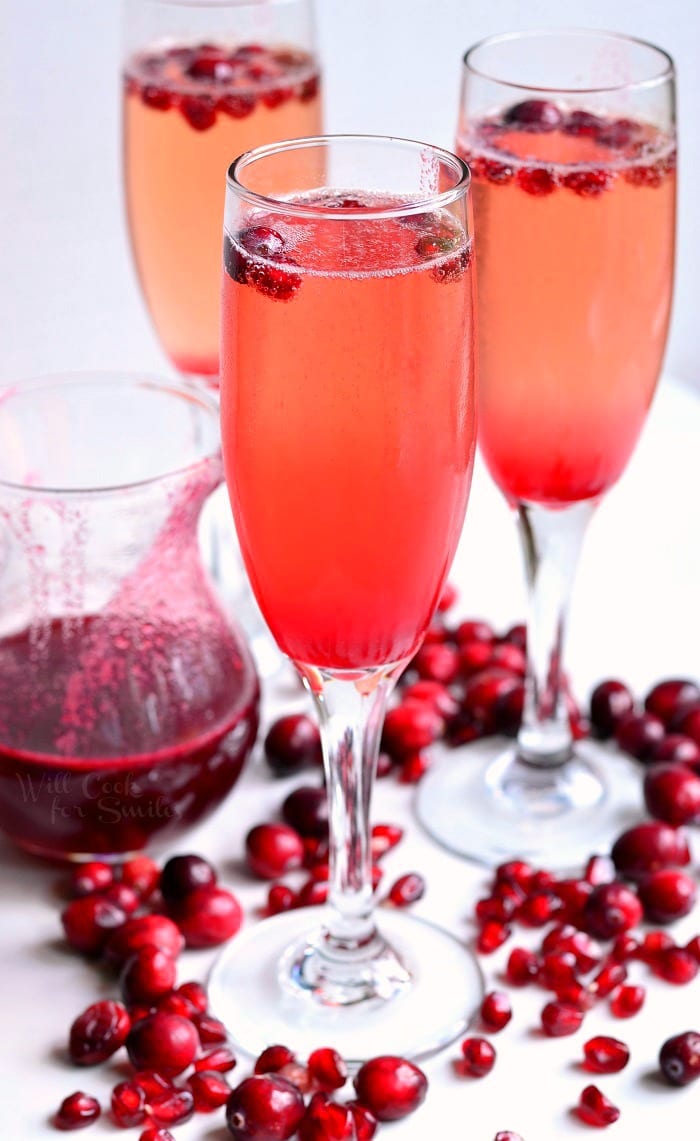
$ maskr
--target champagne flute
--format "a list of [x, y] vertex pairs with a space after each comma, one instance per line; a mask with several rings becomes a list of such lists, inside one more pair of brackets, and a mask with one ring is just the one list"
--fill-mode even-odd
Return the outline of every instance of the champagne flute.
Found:
[[583, 536], [598, 503], [623, 472], [642, 429], [660, 373], [671, 308], [674, 250], [676, 166], [674, 68], [668, 54], [653, 45], [622, 35], [582, 30], [515, 33], [495, 37], [474, 46], [465, 56], [457, 149], [472, 169], [479, 277], [480, 443], [487, 468], [517, 516], [529, 591], [525, 707], [517, 743], [507, 746], [495, 739], [468, 747], [463, 760], [439, 766], [422, 784], [417, 811], [431, 834], [453, 851], [492, 863], [513, 855], [567, 867], [608, 843], [639, 807], [639, 777], [627, 760], [590, 742], [571, 742], [562, 659], [567, 606]]
[[324, 1041], [355, 1062], [383, 1052], [424, 1055], [460, 1034], [480, 997], [478, 968], [462, 944], [440, 928], [389, 908], [375, 915], [369, 839], [370, 799], [384, 711], [394, 683], [420, 643], [439, 598], [457, 544], [467, 503], [475, 445], [471, 232], [468, 211], [469, 172], [459, 158], [427, 144], [378, 137], [338, 136], [284, 142], [240, 156], [229, 171], [225, 217], [221, 405], [226, 478], [240, 543], [253, 590], [278, 646], [293, 662], [313, 698], [320, 721], [330, 813], [328, 908], [301, 908], [263, 921], [233, 941], [212, 971], [211, 1002], [241, 1046], [254, 1055], [270, 1042], [283, 1041], [302, 1055]]

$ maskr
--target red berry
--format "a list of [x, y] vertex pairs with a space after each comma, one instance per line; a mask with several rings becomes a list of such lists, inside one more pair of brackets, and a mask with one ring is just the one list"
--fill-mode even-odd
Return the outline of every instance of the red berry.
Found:
[[161, 997], [170, 993], [175, 985], [177, 970], [175, 960], [166, 952], [155, 946], [146, 946], [141, 948], [128, 960], [123, 969], [120, 981], [123, 999], [127, 1003], [155, 1003]]
[[205, 948], [219, 945], [237, 933], [243, 920], [243, 914], [239, 902], [231, 892], [223, 888], [214, 887], [198, 889], [188, 894], [172, 913], [185, 940], [188, 948]]
[[302, 867], [304, 850], [301, 837], [294, 829], [284, 824], [258, 824], [247, 833], [245, 844], [247, 865], [254, 874], [263, 879], [278, 879], [287, 872]]
[[389, 851], [393, 849], [401, 840], [404, 834], [404, 829], [396, 825], [379, 823], [373, 826], [371, 832], [371, 854], [374, 861], [378, 860]]
[[623, 963], [612, 960], [607, 961], [589, 985], [592, 993], [597, 997], [607, 997], [618, 987], [624, 983], [627, 977], [627, 970]]
[[508, 703], [514, 692], [519, 692], [522, 685], [520, 678], [501, 668], [494, 667], [482, 670], [467, 681], [464, 689], [463, 710], [481, 729], [482, 733], [489, 734], [498, 731], [501, 725], [504, 709], [510, 714]]
[[101, 1110], [99, 1103], [94, 1097], [88, 1095], [81, 1091], [77, 1091], [64, 1099], [53, 1119], [54, 1127], [62, 1131], [70, 1131], [82, 1128], [90, 1124], [100, 1116]]
[[256, 100], [255, 95], [232, 92], [220, 96], [217, 102], [217, 108], [235, 119], [241, 119], [246, 118], [255, 110]]
[[640, 1011], [644, 1003], [646, 995], [645, 987], [638, 985], [622, 985], [610, 998], [610, 1011], [613, 1016], [620, 1019], [632, 1017]]
[[641, 761], [647, 761], [651, 759], [655, 748], [659, 745], [665, 734], [665, 728], [662, 721], [652, 713], [639, 713], [631, 712], [626, 714], [619, 720], [615, 729], [615, 739], [620, 748]]
[[350, 1108], [335, 1102], [324, 1093], [318, 1092], [312, 1096], [298, 1130], [299, 1141], [356, 1141], [356, 1133], [354, 1117]]
[[691, 738], [682, 734], [668, 734], [654, 750], [652, 757], [653, 762], [662, 761], [691, 765], [697, 774], [700, 761], [700, 746]]
[[697, 960], [693, 954], [685, 949], [673, 946], [660, 951], [650, 964], [655, 975], [674, 985], [685, 985], [695, 979], [700, 968]]
[[282, 815], [286, 823], [304, 838], [326, 839], [328, 835], [328, 798], [324, 787], [306, 786], [298, 786], [285, 799], [282, 805]]
[[234, 1069], [237, 1063], [237, 1059], [231, 1049], [226, 1046], [218, 1046], [214, 1049], [201, 1055], [194, 1064], [195, 1071], [204, 1072], [213, 1072], [226, 1073]]
[[189, 1088], [174, 1088], [149, 1101], [148, 1107], [152, 1120], [158, 1125], [168, 1126], [182, 1123], [188, 1120], [193, 1114], [195, 1110], [195, 1103], [193, 1093]]
[[155, 946], [169, 954], [172, 958], [176, 958], [184, 947], [184, 938], [174, 922], [165, 916], [153, 914], [149, 915], [129, 917], [122, 927], [111, 935], [105, 946], [106, 957], [117, 966], [122, 967], [129, 958], [145, 946]]
[[307, 1062], [308, 1072], [314, 1086], [321, 1091], [331, 1092], [341, 1088], [345, 1084], [348, 1074], [348, 1068], [342, 1056], [335, 1050], [331, 1048], [319, 1048], [311, 1053]]
[[174, 857], [167, 861], [162, 870], [160, 882], [161, 893], [167, 905], [176, 905], [187, 895], [198, 888], [211, 887], [215, 885], [217, 881], [216, 871], [208, 861], [202, 857], [192, 854], [188, 854]]
[[460, 655], [454, 647], [444, 643], [422, 645], [412, 661], [411, 665], [421, 679], [428, 680], [448, 685], [456, 681], [460, 668]]
[[670, 732], [685, 734], [700, 744], [700, 700], [678, 710], [677, 715], [672, 719], [669, 725]]
[[553, 131], [562, 123], [562, 114], [556, 104], [548, 101], [536, 99], [528, 99], [512, 106], [503, 113], [503, 123], [516, 126], [520, 129], [539, 132]]
[[126, 884], [117, 882], [101, 892], [102, 898], [119, 907], [127, 916], [131, 916], [141, 905], [142, 899], [134, 889]]
[[69, 1037], [69, 1053], [72, 1063], [79, 1065], [93, 1065], [103, 1062], [113, 1054], [124, 1044], [132, 1022], [126, 1009], [121, 1003], [104, 1000], [92, 1004], [75, 1019], [71, 1027]]
[[231, 1092], [231, 1088], [226, 1080], [220, 1073], [209, 1071], [197, 1071], [188, 1078], [188, 1085], [194, 1100], [194, 1108], [196, 1112], [209, 1113], [214, 1111], [222, 1106], [227, 1102]]
[[[323, 762], [320, 733], [318, 726], [311, 718], [304, 714], [295, 714], [282, 717], [273, 723], [264, 740], [264, 755], [272, 771], [279, 775], [288, 775], [310, 766], [320, 766]], [[268, 245], [273, 245], [275, 238], [280, 240], [280, 253], [282, 240], [273, 230], [265, 231], [261, 226], [255, 231], [268, 233], [269, 238], [265, 239]], [[257, 244], [262, 244], [264, 239], [260, 237]]]
[[174, 1083], [169, 1079], [154, 1071], [148, 1070], [139, 1070], [134, 1073], [132, 1079], [143, 1091], [148, 1102], [175, 1088]]
[[611, 854], [615, 869], [626, 878], [640, 881], [649, 874], [664, 868], [689, 864], [690, 854], [685, 834], [661, 822], [653, 821], [645, 821], [628, 829], [619, 836], [613, 846]]
[[464, 620], [456, 629], [454, 635], [455, 640], [460, 646], [468, 642], [478, 641], [490, 644], [495, 640], [495, 633], [493, 627], [488, 623], [482, 620]]
[[537, 980], [539, 973], [540, 965], [537, 955], [531, 951], [520, 947], [512, 949], [506, 965], [506, 976], [511, 985], [518, 986], [524, 986]]
[[147, 1126], [145, 1130], [140, 1134], [139, 1141], [175, 1141], [174, 1136], [167, 1130], [158, 1128], [157, 1126]]
[[94, 956], [100, 953], [112, 933], [126, 924], [127, 916], [123, 909], [99, 895], [87, 895], [74, 900], [62, 911], [61, 920], [67, 941], [76, 950], [88, 956]]
[[480, 1012], [481, 1019], [485, 1027], [492, 1032], [496, 1032], [504, 1028], [512, 1018], [512, 1010], [509, 998], [503, 991], [492, 991], [485, 995], [481, 1005]]
[[153, 84], [147, 84], [140, 89], [141, 101], [147, 106], [152, 109], [163, 111], [168, 110], [171, 106], [173, 102], [173, 96], [170, 91]]
[[97, 861], [92, 861], [77, 866], [73, 872], [71, 882], [72, 895], [79, 897], [102, 891], [110, 887], [114, 879], [113, 870], [110, 865]]
[[267, 914], [271, 916], [291, 910], [296, 904], [296, 894], [291, 888], [284, 884], [274, 884], [269, 888], [267, 900]]
[[208, 1010], [208, 999], [206, 990], [198, 981], [188, 981], [177, 987], [177, 993], [183, 997], [190, 1003], [194, 1010], [203, 1014]]
[[577, 1109], [578, 1115], [584, 1123], [597, 1127], [604, 1127], [617, 1121], [620, 1115], [620, 1110], [596, 1087], [592, 1085], [587, 1087], [582, 1091]]
[[215, 99], [207, 95], [194, 96], [186, 95], [179, 100], [179, 110], [191, 127], [198, 131], [205, 131], [214, 125], [217, 115]]
[[160, 871], [155, 862], [149, 857], [143, 855], [134, 857], [123, 864], [120, 871], [121, 882], [132, 888], [143, 900], [150, 897], [158, 886], [160, 879]]
[[146, 1097], [142, 1088], [133, 1081], [123, 1081], [114, 1087], [111, 1097], [111, 1112], [116, 1123], [122, 1128], [126, 1128], [139, 1125], [146, 1119]]
[[609, 679], [599, 684], [593, 691], [590, 701], [590, 716], [591, 724], [598, 738], [605, 739], [613, 735], [620, 720], [634, 709], [634, 699], [630, 690], [624, 683], [615, 679]]
[[270, 1046], [263, 1050], [256, 1060], [254, 1067], [254, 1073], [259, 1074], [279, 1072], [285, 1066], [296, 1061], [294, 1053], [287, 1046], [275, 1044]]
[[357, 1137], [357, 1141], [371, 1141], [377, 1131], [378, 1126], [378, 1122], [375, 1116], [367, 1108], [363, 1106], [356, 1100], [351, 1100], [346, 1103], [352, 1114]]
[[645, 774], [644, 783], [644, 797], [647, 808], [651, 815], [671, 825], [678, 826], [700, 820], [700, 777], [684, 765], [665, 763], [654, 763]]
[[426, 887], [425, 881], [419, 873], [408, 873], [398, 878], [390, 888], [387, 899], [395, 907], [406, 907], [422, 898], [425, 893]]
[[509, 925], [493, 920], [488, 920], [482, 927], [477, 936], [476, 943], [477, 951], [482, 954], [490, 954], [494, 952], [507, 941], [513, 931]]
[[462, 1058], [458, 1067], [460, 1072], [470, 1077], [482, 1077], [486, 1075], [492, 1070], [496, 1060], [496, 1051], [492, 1044], [486, 1039], [479, 1037], [469, 1037], [461, 1043]]
[[193, 1061], [199, 1049], [199, 1039], [195, 1027], [189, 1020], [177, 1015], [158, 1012], [136, 1023], [131, 1029], [126, 1040], [126, 1047], [131, 1061], [137, 1070], [153, 1070], [167, 1077], [175, 1076], [187, 1068]]
[[523, 1141], [521, 1135], [509, 1130], [504, 1131], [499, 1131], [495, 1136], [494, 1141]]
[[605, 126], [605, 121], [593, 113], [583, 110], [578, 109], [569, 113], [566, 117], [563, 124], [563, 129], [566, 133], [579, 136], [597, 138], [600, 132]]
[[444, 727], [444, 720], [436, 710], [423, 701], [409, 700], [389, 710], [385, 719], [382, 737], [382, 749], [396, 760], [400, 760], [410, 754], [419, 752], [433, 744], [442, 734]]
[[670, 679], [658, 683], [650, 690], [645, 699], [644, 704], [646, 710], [660, 718], [667, 727], [689, 706], [694, 702], [700, 701], [700, 688], [695, 682], [685, 679]]
[[628, 1063], [630, 1054], [629, 1049], [624, 1043], [617, 1039], [607, 1036], [598, 1036], [588, 1040], [584, 1045], [585, 1068], [593, 1072], [603, 1074], [620, 1072]]
[[264, 1074], [247, 1078], [234, 1089], [230, 1096], [226, 1110], [228, 1129], [237, 1141], [286, 1141], [297, 1131], [305, 1112], [304, 1102], [301, 1093], [292, 1083], [277, 1075]]
[[541, 167], [537, 168], [523, 167], [517, 171], [516, 180], [520, 188], [532, 196], [543, 197], [552, 193], [556, 187], [556, 180], [553, 172], [546, 168]]
[[692, 1031], [687, 1031], [669, 1038], [663, 1043], [659, 1055], [659, 1065], [664, 1076], [669, 1083], [676, 1086], [686, 1085], [700, 1078], [700, 1033]]
[[583, 197], [596, 198], [608, 188], [612, 179], [611, 173], [603, 169], [588, 169], [571, 172], [563, 177], [563, 185]]
[[557, 1001], [546, 1004], [541, 1012], [541, 1021], [544, 1032], [548, 1037], [561, 1037], [571, 1035], [579, 1029], [583, 1021], [584, 1014], [579, 1008], [567, 1003]]
[[400, 1119], [415, 1111], [425, 1099], [428, 1084], [425, 1074], [410, 1061], [394, 1055], [384, 1055], [369, 1060], [362, 1065], [354, 1080], [355, 1091], [360, 1104], [371, 1112], [378, 1121], [383, 1122]]
[[595, 886], [584, 907], [583, 914], [583, 922], [586, 932], [600, 939], [610, 939], [638, 925], [642, 918], [642, 906], [634, 890], [622, 884], [616, 882]]
[[652, 873], [639, 886], [640, 897], [647, 920], [658, 923], [669, 923], [690, 913], [696, 900], [697, 890], [694, 881], [687, 875], [673, 868], [663, 868]]

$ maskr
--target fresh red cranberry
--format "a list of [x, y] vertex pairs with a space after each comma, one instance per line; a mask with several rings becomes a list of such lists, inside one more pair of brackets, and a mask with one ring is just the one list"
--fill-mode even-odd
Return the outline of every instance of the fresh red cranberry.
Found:
[[240, 928], [243, 918], [241, 906], [235, 896], [228, 890], [218, 887], [201, 888], [187, 895], [172, 913], [184, 938], [188, 948], [204, 948], [216, 946], [231, 938]]
[[506, 976], [509, 983], [515, 986], [524, 986], [538, 979], [540, 966], [539, 960], [536, 954], [528, 949], [517, 947], [512, 950], [506, 965]]
[[212, 1072], [227, 1073], [234, 1069], [237, 1064], [237, 1060], [232, 1050], [227, 1046], [222, 1045], [201, 1055], [194, 1064], [195, 1071], [204, 1072]]
[[287, 1047], [283, 1045], [276, 1044], [265, 1048], [255, 1061], [254, 1068], [254, 1074], [274, 1073], [278, 1072], [285, 1066], [296, 1061], [294, 1053]]
[[479, 641], [486, 643], [492, 643], [496, 636], [493, 627], [488, 623], [482, 620], [471, 620], [462, 621], [457, 627], [454, 633], [455, 640], [458, 645], [462, 645], [468, 642]]
[[687, 1031], [671, 1037], [664, 1042], [659, 1052], [659, 1063], [661, 1071], [669, 1084], [676, 1086], [684, 1086], [700, 1078], [700, 1033], [693, 1031]]
[[459, 662], [459, 672], [462, 677], [469, 678], [487, 667], [492, 662], [493, 646], [491, 642], [476, 639], [472, 641], [461, 643], [458, 648]]
[[522, 685], [521, 679], [510, 672], [501, 668], [494, 667], [482, 670], [467, 680], [464, 690], [463, 701], [463, 710], [481, 729], [483, 733], [488, 734], [500, 731], [504, 707], [508, 708], [507, 702], [514, 692], [519, 691]]
[[680, 733], [689, 736], [700, 745], [700, 700], [686, 707], [681, 708], [678, 713], [672, 720], [669, 725], [669, 730], [674, 733]]
[[117, 1084], [112, 1091], [111, 1100], [111, 1111], [116, 1124], [122, 1128], [127, 1128], [140, 1125], [146, 1120], [146, 1097], [142, 1088], [133, 1081], [124, 1081]]
[[583, 879], [558, 880], [555, 887], [556, 894], [561, 903], [561, 909], [556, 918], [581, 926], [583, 922], [583, 915], [586, 904], [594, 889], [594, 885]]
[[158, 999], [170, 993], [175, 985], [177, 970], [175, 960], [166, 952], [155, 946], [147, 946], [142, 948], [131, 957], [124, 966], [120, 980], [122, 996], [126, 1003], [156, 1003]]
[[122, 864], [120, 874], [121, 882], [132, 888], [143, 900], [150, 897], [159, 885], [160, 877], [160, 872], [156, 863], [149, 857], [142, 855], [134, 857]]
[[378, 1129], [378, 1121], [368, 1108], [362, 1106], [356, 1099], [352, 1099], [346, 1103], [352, 1114], [357, 1137], [357, 1141], [371, 1141]]
[[195, 1104], [193, 1092], [188, 1088], [174, 1088], [149, 1101], [148, 1107], [152, 1120], [159, 1126], [172, 1126], [180, 1124], [190, 1119], [195, 1110]]
[[195, 1112], [210, 1113], [226, 1104], [231, 1092], [231, 1088], [225, 1078], [219, 1073], [211, 1071], [195, 1071], [188, 1079], [188, 1086], [193, 1096]]
[[196, 80], [225, 81], [230, 80], [234, 73], [234, 65], [222, 49], [211, 47], [211, 48], [200, 49], [185, 69], [185, 75]]
[[662, 822], [652, 821], [645, 821], [628, 829], [619, 836], [612, 847], [611, 856], [617, 872], [626, 878], [639, 881], [652, 873], [664, 868], [689, 864], [690, 854], [686, 837], [684, 833]]
[[328, 837], [328, 800], [325, 788], [313, 786], [300, 786], [292, 791], [285, 799], [282, 805], [282, 814], [284, 821], [304, 838], [314, 837], [324, 839]]
[[121, 1003], [108, 1000], [104, 1000], [92, 1004], [75, 1019], [70, 1029], [68, 1050], [72, 1063], [79, 1065], [94, 1065], [104, 1061], [115, 1053], [125, 1042], [131, 1023], [127, 1010]]
[[97, 894], [76, 898], [62, 911], [61, 920], [67, 941], [76, 950], [88, 956], [94, 956], [100, 953], [112, 933], [126, 924], [127, 915], [120, 907]]
[[286, 1141], [295, 1134], [304, 1116], [305, 1108], [302, 1095], [292, 1083], [274, 1073], [248, 1077], [236, 1087], [230, 1095], [226, 1110], [228, 1129], [237, 1141]]
[[239, 275], [236, 279], [250, 285], [268, 298], [280, 301], [290, 301], [302, 285], [302, 276], [294, 271], [300, 267], [295, 260], [285, 255], [281, 255], [275, 259], [274, 264], [254, 259], [246, 259], [245, 271], [243, 280]]
[[278, 879], [287, 872], [302, 867], [304, 852], [303, 844], [299, 833], [288, 825], [271, 823], [254, 826], [246, 835], [245, 846], [246, 864], [253, 874], [263, 879]]
[[700, 770], [700, 746], [691, 738], [682, 734], [668, 734], [655, 749], [652, 756], [653, 761], [678, 763], [691, 766], [697, 774]]
[[448, 719], [454, 716], [459, 710], [459, 702], [450, 689], [440, 682], [428, 679], [421, 679], [406, 686], [403, 692], [403, 700], [408, 701], [416, 700], [427, 702], [443, 719]]
[[639, 885], [639, 892], [646, 919], [651, 922], [662, 923], [669, 923], [688, 914], [693, 908], [697, 895], [696, 883], [683, 872], [673, 868], [663, 868], [652, 873]]
[[444, 727], [444, 720], [440, 714], [428, 704], [422, 701], [408, 700], [389, 710], [385, 719], [382, 735], [382, 749], [395, 759], [399, 761], [408, 755], [419, 752], [433, 744], [442, 734]]
[[636, 893], [626, 885], [615, 882], [594, 887], [584, 907], [583, 914], [584, 929], [589, 934], [601, 939], [611, 939], [637, 926], [643, 917], [642, 906]]
[[615, 731], [615, 738], [618, 745], [621, 749], [643, 762], [651, 760], [655, 749], [663, 739], [665, 734], [665, 728], [663, 722], [652, 713], [637, 713], [633, 711], [624, 715], [618, 722]]
[[576, 959], [573, 953], [560, 950], [543, 954], [538, 981], [545, 989], [552, 990], [556, 992], [576, 981]]
[[558, 1001], [546, 1003], [541, 1012], [541, 1023], [545, 1034], [549, 1037], [561, 1037], [571, 1035], [579, 1029], [583, 1021], [583, 1013], [578, 1007]]
[[652, 970], [655, 975], [674, 985], [686, 985], [697, 977], [699, 969], [698, 961], [692, 953], [683, 948], [673, 946], [660, 952], [650, 964]]
[[588, 1040], [584, 1045], [584, 1067], [590, 1071], [601, 1074], [615, 1073], [620, 1071], [628, 1064], [630, 1053], [629, 1048], [621, 1041], [609, 1036], [597, 1036]]
[[481, 1004], [480, 1011], [480, 1016], [485, 1028], [492, 1032], [497, 1032], [504, 1028], [512, 1018], [512, 1008], [508, 995], [501, 991], [493, 991], [486, 994]]
[[562, 123], [562, 113], [555, 103], [538, 99], [528, 99], [512, 106], [505, 111], [503, 115], [504, 123], [515, 126], [522, 130], [541, 132], [553, 131]]
[[448, 685], [456, 680], [460, 671], [460, 654], [453, 646], [443, 643], [423, 645], [416, 654], [411, 665], [421, 679]]
[[700, 820], [700, 777], [684, 765], [665, 763], [654, 763], [645, 774], [644, 783], [644, 796], [646, 807], [652, 816], [674, 826], [682, 825]]
[[273, 884], [268, 891], [267, 904], [267, 914], [271, 916], [289, 911], [296, 906], [297, 899], [296, 894], [290, 887], [284, 884]]
[[685, 948], [688, 952], [694, 956], [696, 960], [700, 963], [700, 935], [696, 935], [689, 941]]
[[137, 1070], [153, 1070], [167, 1077], [175, 1076], [187, 1068], [193, 1061], [199, 1049], [199, 1038], [194, 1025], [188, 1020], [180, 1016], [158, 1012], [136, 1023], [131, 1029], [126, 1040], [126, 1047], [130, 1060]]
[[492, 1070], [496, 1060], [496, 1052], [494, 1047], [487, 1039], [475, 1036], [465, 1039], [461, 1044], [462, 1057], [457, 1067], [460, 1073], [472, 1077], [484, 1077]]
[[132, 916], [116, 931], [110, 936], [105, 946], [106, 955], [109, 961], [121, 968], [131, 956], [138, 952], [141, 948], [149, 945], [158, 947], [168, 953], [172, 958], [176, 958], [184, 947], [184, 938], [175, 923], [165, 916], [153, 914], [141, 916]]
[[307, 1063], [308, 1072], [314, 1086], [321, 1091], [330, 1092], [340, 1089], [345, 1084], [348, 1074], [348, 1068], [342, 1056], [334, 1049], [327, 1047], [317, 1049], [310, 1054]]
[[626, 962], [637, 957], [639, 950], [639, 942], [635, 937], [628, 933], [624, 933], [616, 937], [610, 950], [610, 958], [615, 961], [620, 962]]
[[74, 869], [71, 880], [71, 888], [73, 896], [80, 897], [103, 891], [111, 886], [114, 880], [113, 868], [105, 863], [97, 861], [91, 861], [84, 864], [79, 865]]
[[141, 905], [143, 901], [136, 891], [125, 883], [115, 882], [101, 893], [103, 898], [121, 909], [129, 917], [133, 915]]
[[608, 679], [595, 687], [590, 700], [590, 716], [591, 724], [597, 737], [601, 739], [607, 739], [613, 735], [621, 719], [634, 710], [634, 698], [628, 687], [622, 682], [616, 679]]
[[516, 180], [519, 187], [531, 196], [542, 197], [549, 195], [556, 189], [556, 178], [552, 171], [544, 167], [524, 167], [517, 170]]
[[577, 1112], [580, 1119], [587, 1124], [597, 1127], [604, 1127], [617, 1121], [620, 1116], [620, 1111], [597, 1087], [590, 1085], [582, 1091], [577, 1108]]
[[198, 1011], [191, 1016], [191, 1020], [197, 1029], [201, 1044], [205, 1046], [223, 1043], [227, 1041], [227, 1033], [223, 1022], [206, 1012], [200, 1012]]
[[415, 1111], [424, 1100], [427, 1092], [427, 1079], [423, 1071], [406, 1059], [392, 1055], [382, 1055], [363, 1063], [354, 1080], [357, 1100], [381, 1122], [397, 1120]]
[[160, 885], [161, 893], [167, 905], [177, 904], [189, 893], [199, 888], [215, 886], [217, 879], [216, 871], [208, 861], [202, 857], [192, 854], [172, 857], [164, 866], [161, 875]]
[[[269, 766], [277, 775], [290, 775], [310, 766], [320, 766], [323, 762], [320, 733], [318, 726], [311, 718], [304, 714], [294, 714], [281, 717], [273, 723], [264, 740], [264, 755]], [[268, 243], [272, 245], [273, 237], [283, 241], [274, 231], [270, 229]], [[261, 226], [258, 231], [265, 230]]]
[[590, 986], [592, 993], [599, 997], [607, 997], [627, 980], [627, 969], [624, 964], [611, 959], [604, 963], [601, 969], [591, 981]]
[[685, 679], [670, 679], [658, 683], [650, 690], [645, 699], [644, 704], [646, 710], [660, 718], [667, 727], [676, 719], [678, 715], [694, 702], [700, 701], [700, 688], [695, 682]]
[[489, 666], [500, 668], [517, 675], [523, 677], [526, 671], [526, 655], [520, 647], [512, 643], [506, 642], [496, 643], [492, 648]]
[[660, 953], [677, 946], [672, 936], [665, 931], [657, 930], [653, 930], [645, 933], [638, 952], [638, 958], [651, 966]]
[[101, 1110], [99, 1102], [93, 1097], [81, 1091], [77, 1091], [64, 1099], [53, 1119], [54, 1128], [64, 1131], [70, 1131], [82, 1128], [90, 1124], [100, 1116]]
[[191, 1005], [194, 1011], [204, 1014], [208, 1008], [208, 998], [207, 993], [202, 984], [196, 981], [188, 981], [177, 987], [177, 993], [186, 999]]
[[422, 898], [425, 893], [426, 885], [424, 878], [418, 873], [408, 873], [399, 877], [392, 885], [388, 893], [387, 900], [395, 907], [406, 907]]
[[319, 1091], [312, 1096], [298, 1130], [299, 1141], [356, 1141], [356, 1132], [354, 1118], [351, 1109], [334, 1101], [326, 1094]]
[[632, 1017], [640, 1011], [646, 998], [646, 991], [644, 986], [628, 984], [620, 987], [618, 991], [614, 992], [610, 999], [610, 1011], [613, 1016], [620, 1019]]

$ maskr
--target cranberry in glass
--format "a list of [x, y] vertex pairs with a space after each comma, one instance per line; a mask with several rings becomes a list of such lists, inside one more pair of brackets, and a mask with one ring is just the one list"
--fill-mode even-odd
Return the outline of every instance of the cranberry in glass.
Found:
[[126, 1040], [126, 1047], [130, 1059], [136, 1070], [153, 1070], [167, 1077], [171, 1077], [181, 1073], [194, 1061], [200, 1046], [198, 1034], [192, 1022], [178, 1015], [158, 1012], [136, 1023], [131, 1029]]
[[101, 1063], [111, 1056], [124, 1044], [131, 1025], [131, 1020], [126, 1009], [121, 1003], [107, 1000], [103, 1000], [92, 1004], [75, 1019], [70, 1029], [69, 1038], [69, 1053], [71, 1061], [78, 1065], [92, 1065]]
[[215, 886], [217, 879], [216, 871], [206, 859], [194, 854], [188, 854], [174, 857], [167, 861], [162, 870], [159, 889], [167, 905], [179, 903], [188, 894], [198, 888]]
[[651, 815], [673, 826], [679, 826], [700, 820], [700, 777], [689, 768], [683, 765], [665, 762], [653, 764], [645, 774], [644, 781], [644, 798], [647, 809]]
[[219, 887], [198, 889], [188, 894], [176, 909], [172, 913], [183, 936], [188, 948], [207, 948], [219, 945], [237, 933], [243, 920], [243, 912], [237, 899], [230, 891]]
[[676, 1086], [684, 1086], [700, 1078], [700, 1033], [693, 1031], [687, 1031], [671, 1037], [664, 1042], [659, 1052], [659, 1065], [664, 1076], [669, 1083]]
[[226, 1115], [228, 1129], [236, 1141], [286, 1141], [296, 1133], [305, 1112], [304, 1100], [299, 1090], [290, 1082], [274, 1073], [248, 1077], [232, 1091], [227, 1104]]
[[99, 1102], [93, 1097], [81, 1091], [77, 1091], [64, 1099], [53, 1119], [53, 1124], [56, 1129], [63, 1131], [73, 1131], [84, 1127], [90, 1124], [100, 1116], [101, 1110]]
[[328, 803], [326, 791], [323, 787], [303, 785], [293, 790], [285, 799], [282, 805], [282, 816], [286, 823], [303, 837], [325, 839], [328, 835]]
[[269, 766], [274, 773], [281, 776], [289, 775], [311, 766], [320, 766], [323, 762], [320, 733], [318, 726], [310, 717], [304, 714], [291, 714], [277, 719], [270, 728], [264, 740], [264, 755]]
[[425, 1074], [413, 1063], [401, 1057], [393, 1055], [384, 1055], [371, 1059], [363, 1064], [354, 1079], [357, 1100], [381, 1122], [401, 1119], [416, 1110], [425, 1099], [428, 1083]]
[[515, 126], [520, 129], [541, 132], [554, 130], [562, 124], [562, 114], [557, 105], [549, 101], [531, 98], [518, 103], [507, 109], [503, 115], [503, 120], [506, 124]]
[[651, 873], [663, 868], [687, 865], [690, 860], [690, 853], [685, 833], [660, 821], [645, 821], [628, 829], [617, 838], [612, 847], [611, 854], [614, 865], [618, 873], [628, 879], [639, 880]]

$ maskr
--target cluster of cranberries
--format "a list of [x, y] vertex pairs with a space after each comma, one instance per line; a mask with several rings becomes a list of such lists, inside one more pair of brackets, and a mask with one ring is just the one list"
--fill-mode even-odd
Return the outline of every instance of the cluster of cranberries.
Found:
[[257, 44], [245, 44], [233, 49], [205, 42], [199, 45], [179, 45], [160, 53], [151, 53], [137, 58], [125, 77], [126, 93], [138, 95], [145, 106], [158, 111], [178, 110], [193, 129], [203, 132], [214, 125], [219, 113], [234, 119], [246, 119], [259, 104], [271, 111], [294, 98], [306, 103], [318, 96], [319, 78], [310, 55], [299, 50], [283, 48], [276, 49]]

